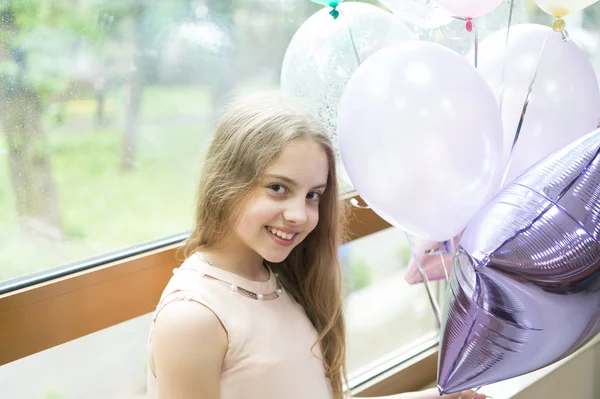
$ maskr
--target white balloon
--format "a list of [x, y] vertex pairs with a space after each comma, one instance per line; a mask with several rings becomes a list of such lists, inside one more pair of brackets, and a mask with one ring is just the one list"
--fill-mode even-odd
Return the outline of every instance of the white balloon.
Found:
[[388, 47], [379, 51], [364, 62], [351, 78], [341, 99], [338, 120], [340, 148], [343, 163], [355, 188], [372, 209], [389, 222], [427, 239], [441, 241], [454, 236], [462, 230], [472, 216], [489, 197], [502, 152], [502, 128], [500, 115], [495, 98], [488, 85], [477, 72], [463, 57], [440, 45], [426, 42], [414, 41]]
[[583, 9], [597, 2], [599, 0], [533, 0], [542, 10], [551, 15], [557, 17], [562, 17], [569, 14]]
[[437, 0], [437, 3], [455, 16], [475, 18], [487, 13], [498, 7], [503, 0]]
[[422, 28], [430, 29], [434, 29], [449, 23], [452, 19], [452, 15], [446, 10], [438, 5], [436, 0], [379, 0], [379, 2], [389, 9], [399, 18], [407, 22]]
[[[573, 41], [563, 42], [561, 34], [544, 25], [523, 24], [511, 26], [508, 48], [505, 44], [506, 28], [489, 36], [479, 44], [478, 70], [488, 83], [499, 100], [502, 96], [502, 116], [504, 131], [504, 145], [503, 166], [506, 166], [524, 105], [544, 41], [546, 41], [518, 140], [513, 153], [505, 184], [548, 155], [595, 129], [600, 121], [600, 91], [596, 75], [587, 57]], [[471, 60], [473, 55], [468, 55], [466, 60]]]
[[[371, 54], [388, 45], [412, 38], [413, 34], [398, 18], [378, 7], [363, 3], [342, 3], [337, 8], [341, 13], [336, 20], [329, 13], [329, 9], [325, 8], [315, 13], [303, 23], [293, 37], [284, 56], [281, 74], [281, 89], [304, 101], [305, 106], [323, 122], [331, 136], [335, 139], [336, 131], [337, 110], [340, 98], [347, 83], [354, 71], [358, 68], [359, 62], [365, 61]], [[353, 40], [356, 47], [358, 59], [352, 44]]]

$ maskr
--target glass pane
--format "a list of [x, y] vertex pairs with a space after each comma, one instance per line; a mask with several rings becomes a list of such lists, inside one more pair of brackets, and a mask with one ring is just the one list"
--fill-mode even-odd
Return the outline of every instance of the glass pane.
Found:
[[[408, 285], [404, 279], [404, 273], [411, 257], [411, 253], [404, 234], [400, 229], [391, 228], [351, 242], [341, 247], [346, 294], [345, 299], [345, 311], [347, 327], [348, 353], [348, 368], [350, 373], [364, 368], [391, 353], [408, 349], [424, 337], [430, 337], [437, 332], [437, 325], [424, 285]], [[435, 292], [437, 285], [432, 283]]]
[[[321, 6], [306, 0], [201, 0], [143, 1], [131, 0], [26, 0], [1, 3], [0, 40], [0, 130], [0, 249], [0, 282], [188, 230], [190, 226], [195, 183], [216, 112], [230, 94], [278, 86], [283, 54], [296, 29]], [[566, 18], [570, 35], [588, 54], [597, 70], [600, 66], [600, 2]], [[465, 37], [463, 21], [454, 21], [442, 29], [425, 30], [409, 24], [420, 39], [439, 42], [465, 54], [474, 44]], [[514, 0], [513, 23], [530, 22], [549, 24], [552, 20], [529, 0]], [[479, 40], [507, 24], [509, 0], [478, 22]], [[346, 178], [342, 177], [344, 190], [352, 189]]]
[[274, 1], [190, 0], [155, 1], [113, 0], [1, 1], [0, 74], [1, 97], [0, 134], [0, 282], [13, 278], [185, 231], [191, 227], [196, 179], [216, 113], [230, 93], [278, 86], [281, 61], [287, 45], [298, 26], [321, 6], [305, 0]]

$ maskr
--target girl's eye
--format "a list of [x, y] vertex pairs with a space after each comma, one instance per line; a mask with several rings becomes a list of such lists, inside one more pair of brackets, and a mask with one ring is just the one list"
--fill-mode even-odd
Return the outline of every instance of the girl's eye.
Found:
[[276, 194], [283, 194], [286, 192], [286, 188], [282, 185], [278, 184], [274, 184], [269, 186], [270, 190]]
[[321, 194], [317, 192], [310, 192], [307, 196], [308, 199], [313, 201], [317, 201], [321, 198]]

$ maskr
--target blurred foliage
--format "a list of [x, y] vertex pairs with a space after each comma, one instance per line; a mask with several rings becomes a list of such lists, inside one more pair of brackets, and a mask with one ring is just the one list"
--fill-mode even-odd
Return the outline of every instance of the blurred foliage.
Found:
[[409, 245], [405, 243], [402, 244], [397, 247], [397, 252], [399, 259], [400, 264], [403, 269], [407, 268], [412, 257], [412, 253], [411, 249]]
[[70, 81], [80, 73], [72, 59], [73, 54], [80, 49], [89, 46], [90, 42], [99, 38], [99, 32], [97, 28], [97, 13], [94, 2], [29, 0], [0, 0], [0, 45], [3, 51], [0, 60], [0, 76], [5, 95], [23, 87], [35, 90], [43, 100], [55, 93], [65, 91]]
[[356, 291], [366, 287], [370, 285], [372, 280], [371, 271], [367, 260], [362, 257], [355, 258], [349, 258], [349, 265], [346, 276], [347, 291], [348, 293]]
[[43, 392], [42, 397], [44, 399], [68, 399], [68, 397], [65, 393], [58, 389], [52, 388], [48, 388]]
[[[151, 77], [161, 42], [165, 40], [168, 28], [172, 22], [182, 20], [187, 14], [186, 1], [164, 1], [156, 2], [148, 0], [123, 1], [119, 0], [0, 0], [0, 45], [3, 49], [0, 61], [0, 77], [5, 94], [10, 94], [11, 90], [23, 87], [35, 90], [43, 100], [73, 88], [74, 83], [88, 87], [89, 92], [97, 78], [106, 72], [106, 64], [117, 63], [125, 64], [134, 50], [131, 40], [134, 21], [138, 18], [141, 22], [139, 44], [144, 71]], [[110, 78], [122, 80], [127, 71], [119, 68], [117, 75]]]

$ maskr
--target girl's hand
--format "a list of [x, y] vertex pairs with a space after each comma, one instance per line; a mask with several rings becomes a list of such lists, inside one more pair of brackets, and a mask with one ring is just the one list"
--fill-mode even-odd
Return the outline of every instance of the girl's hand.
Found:
[[447, 395], [439, 396], [439, 395], [438, 391], [434, 389], [434, 395], [436, 396], [432, 396], [432, 399], [434, 398], [451, 399], [485, 399], [487, 395], [479, 393], [475, 393], [473, 390], [464, 391], [461, 393], [456, 393]]
[[487, 398], [485, 394], [476, 393], [472, 390], [464, 391], [461, 393], [457, 393], [446, 395], [440, 396], [438, 390], [435, 388], [425, 390], [416, 392], [405, 393], [389, 396], [373, 398], [374, 399], [485, 399]]
[[[461, 393], [456, 393], [445, 395], [440, 396], [438, 391], [435, 387], [434, 388], [419, 392], [419, 396], [416, 396], [415, 399], [461, 399], [486, 399], [486, 394], [476, 393], [472, 390], [464, 391]], [[405, 398], [409, 399], [409, 397]]]

